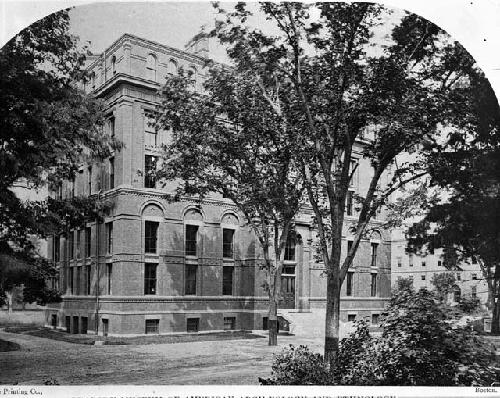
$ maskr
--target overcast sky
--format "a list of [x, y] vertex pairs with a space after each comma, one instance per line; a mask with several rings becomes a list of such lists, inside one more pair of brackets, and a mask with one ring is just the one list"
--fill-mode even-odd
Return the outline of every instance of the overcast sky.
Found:
[[[181, 48], [199, 29], [202, 24], [209, 24], [213, 19], [213, 13], [209, 2], [166, 2], [154, 1], [130, 3], [115, 1], [107, 3], [75, 0], [38, 1], [24, 0], [0, 0], [0, 46], [24, 27], [50, 13], [65, 7], [75, 5], [79, 6], [71, 12], [73, 30], [84, 41], [90, 41], [92, 51], [100, 52], [125, 32], [135, 34], [174, 47]], [[454, 38], [462, 43], [475, 58], [488, 76], [498, 95], [500, 91], [500, 0], [381, 0], [378, 2], [391, 6], [405, 9], [423, 16], [442, 27]]]

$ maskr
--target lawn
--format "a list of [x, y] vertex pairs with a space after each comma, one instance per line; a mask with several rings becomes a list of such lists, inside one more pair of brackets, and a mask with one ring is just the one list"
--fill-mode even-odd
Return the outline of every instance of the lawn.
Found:
[[88, 335], [77, 335], [42, 327], [24, 325], [5, 328], [5, 332], [28, 335], [73, 343], [75, 344], [94, 345], [96, 341], [103, 341], [107, 345], [136, 345], [159, 344], [170, 344], [187, 342], [204, 341], [234, 340], [241, 339], [255, 339], [264, 338], [263, 336], [257, 335], [247, 331], [218, 332], [197, 334], [198, 333], [173, 335], [159, 335], [128, 337], [107, 337]]

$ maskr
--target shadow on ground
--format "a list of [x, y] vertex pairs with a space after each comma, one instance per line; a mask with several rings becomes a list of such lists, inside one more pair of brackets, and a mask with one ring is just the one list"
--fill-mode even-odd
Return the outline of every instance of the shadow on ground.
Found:
[[232, 331], [196, 334], [162, 335], [141, 336], [133, 337], [107, 337], [87, 335], [77, 335], [37, 326], [24, 326], [18, 326], [5, 328], [4, 330], [9, 333], [21, 334], [78, 344], [90, 345], [94, 345], [96, 341], [103, 341], [105, 345], [136, 345], [159, 344], [171, 344], [188, 342], [229, 340], [256, 339], [264, 338], [264, 336], [258, 335], [248, 331]]

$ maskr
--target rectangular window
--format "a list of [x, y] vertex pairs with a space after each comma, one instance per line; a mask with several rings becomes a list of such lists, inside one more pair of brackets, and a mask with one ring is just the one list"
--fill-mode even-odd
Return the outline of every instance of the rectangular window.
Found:
[[69, 259], [73, 259], [74, 257], [74, 231], [70, 231], [68, 237], [68, 243]]
[[111, 295], [112, 293], [112, 264], [106, 264], [107, 285], [107, 295]]
[[144, 294], [147, 295], [155, 295], [157, 290], [156, 288], [157, 282], [157, 264], [153, 264], [147, 263], [145, 264], [144, 283]]
[[296, 246], [294, 237], [292, 236], [288, 236], [286, 243], [284, 256], [284, 260], [287, 261], [295, 261], [295, 246]]
[[409, 255], [409, 266], [412, 267], [413, 267], [413, 255], [411, 252]]
[[224, 266], [223, 269], [223, 295], [232, 295], [233, 293], [233, 283], [234, 267], [230, 266]]
[[187, 318], [187, 332], [198, 332], [199, 328], [199, 318]]
[[149, 221], [145, 221], [145, 253], [156, 253], [157, 251], [157, 235], [159, 223], [157, 222]]
[[422, 261], [422, 267], [425, 267], [426, 266], [426, 262], [424, 261]]
[[402, 267], [402, 257], [398, 257], [397, 260], [397, 265], [398, 267]]
[[348, 191], [347, 193], [346, 200], [346, 212], [348, 216], [352, 216], [353, 212], [353, 193], [352, 191]]
[[76, 277], [76, 295], [80, 295], [81, 293], [81, 278], [82, 268], [80, 265], [78, 268], [77, 266]]
[[353, 278], [354, 272], [348, 272], [346, 278], [347, 278], [346, 283], [346, 295], [348, 296], [352, 296], [353, 292]]
[[235, 328], [236, 318], [234, 317], [224, 317], [224, 330], [234, 330]]
[[106, 253], [108, 254], [112, 254], [113, 252], [113, 223], [111, 222], [107, 223], [106, 224], [106, 234], [107, 242], [106, 249], [107, 249]]
[[268, 317], [263, 317], [262, 320], [262, 330], [268, 330]]
[[439, 268], [440, 267], [442, 266], [442, 261], [439, 260], [437, 264]]
[[87, 266], [86, 275], [86, 293], [87, 295], [91, 295], [91, 265], [89, 265]]
[[77, 246], [76, 250], [77, 258], [81, 258], [81, 231], [80, 229], [75, 233], [77, 233], [76, 246]]
[[352, 248], [353, 242], [354, 241], [348, 240], [347, 243], [347, 252], [349, 253]]
[[348, 322], [354, 322], [356, 319], [356, 314], [348, 314], [347, 319]]
[[91, 195], [92, 193], [92, 166], [88, 166], [87, 181], [87, 191], [88, 195]]
[[158, 133], [155, 127], [155, 121], [153, 116], [152, 115], [148, 115], [146, 116], [145, 117], [145, 146], [150, 147], [156, 147], [158, 143]]
[[69, 275], [68, 277], [69, 281], [69, 286], [70, 294], [73, 295], [74, 293], [74, 269], [75, 268], [71, 267], [69, 269]]
[[185, 253], [186, 255], [195, 256], [197, 255], [197, 242], [198, 226], [194, 225], [186, 225], [185, 240]]
[[371, 276], [371, 297], [376, 297], [377, 295], [377, 273], [372, 273]]
[[379, 323], [380, 314], [372, 314], [371, 323], [374, 325], [378, 325]]
[[115, 118], [113, 117], [112, 116], [109, 120], [109, 129], [110, 135], [111, 137], [115, 137]]
[[115, 172], [114, 157], [110, 157], [112, 158], [109, 158], [109, 189], [113, 189], [115, 185]]
[[55, 262], [59, 262], [60, 260], [60, 239], [59, 235], [54, 235], [53, 240], [53, 258]]
[[425, 281], [426, 279], [426, 275], [424, 274], [422, 275], [421, 276], [421, 280]]
[[92, 240], [91, 227], [86, 227], [85, 230], [85, 255], [88, 259], [91, 255], [91, 242]]
[[156, 186], [156, 157], [151, 155], [145, 155], [145, 164], [144, 183], [144, 187], [147, 188], [155, 188]]
[[474, 280], [477, 280], [478, 278], [477, 279], [477, 274], [476, 273], [472, 273], [471, 277], [473, 281]]
[[378, 243], [371, 243], [371, 266], [373, 267], [377, 267], [377, 259]]
[[186, 265], [185, 274], [185, 295], [196, 295], [197, 269], [197, 265]]
[[457, 273], [457, 280], [460, 281], [461, 279], [461, 274]]
[[87, 334], [88, 330], [88, 317], [81, 317], [81, 334]]
[[146, 320], [145, 321], [145, 334], [159, 334], [159, 319], [148, 319]]
[[234, 230], [232, 229], [223, 229], [223, 258], [232, 258], [234, 257], [233, 248], [234, 234]]
[[474, 299], [478, 298], [477, 297], [477, 290], [476, 286], [472, 286], [471, 289], [471, 297]]

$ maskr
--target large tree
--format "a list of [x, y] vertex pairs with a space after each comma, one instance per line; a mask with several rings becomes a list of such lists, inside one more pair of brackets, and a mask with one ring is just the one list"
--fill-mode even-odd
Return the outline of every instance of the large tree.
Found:
[[465, 262], [479, 264], [488, 287], [489, 305], [492, 311], [492, 333], [500, 334], [500, 174], [500, 108], [496, 97], [486, 77], [474, 67], [464, 71], [469, 84], [456, 87], [452, 96], [462, 98], [462, 105], [456, 114], [456, 121], [461, 127], [460, 134], [452, 132], [441, 142], [434, 147], [427, 160], [431, 188], [444, 192], [439, 201], [431, 203], [428, 213], [421, 221], [410, 228], [410, 249], [415, 250], [426, 250], [432, 247], [439, 247], [443, 249], [444, 265], [449, 268], [459, 268]]
[[231, 200], [258, 238], [263, 258], [260, 265], [266, 271], [266, 287], [269, 298], [269, 345], [277, 345], [277, 310], [281, 294], [281, 278], [287, 241], [294, 238], [294, 218], [301, 204], [303, 184], [294, 155], [295, 147], [293, 127], [285, 121], [280, 108], [288, 106], [287, 89], [272, 91], [275, 86], [274, 79], [258, 80], [250, 73], [246, 73], [212, 64], [205, 85], [205, 93], [194, 93], [190, 75], [169, 76], [162, 90], [162, 102], [159, 111], [158, 124], [172, 130], [171, 142], [167, 145], [159, 176], [168, 180], [182, 180], [177, 187], [177, 197], [184, 195], [202, 199], [211, 194], [218, 193]]
[[103, 105], [91, 96], [85, 94], [79, 87], [86, 78], [84, 67], [85, 56], [79, 47], [77, 38], [70, 34], [68, 9], [47, 16], [23, 30], [0, 50], [0, 151], [0, 253], [21, 257], [31, 256], [34, 265], [38, 260], [36, 251], [31, 239], [32, 235], [43, 236], [52, 231], [42, 222], [50, 218], [47, 212], [51, 204], [25, 202], [18, 198], [12, 189], [15, 183], [21, 181], [29, 188], [35, 188], [47, 183], [52, 188], [60, 184], [62, 179], [72, 180], [82, 162], [88, 159], [103, 159], [120, 146], [115, 140], [103, 134]]
[[[327, 295], [325, 335], [325, 359], [332, 364], [338, 348], [341, 287], [362, 239], [370, 231], [372, 218], [388, 197], [400, 187], [424, 174], [425, 170], [419, 156], [409, 157], [403, 162], [397, 161], [400, 154], [428, 148], [438, 134], [441, 126], [450, 124], [448, 116], [457, 108], [453, 98], [448, 98], [451, 88], [462, 82], [459, 65], [473, 63], [467, 53], [435, 25], [415, 15], [392, 15], [380, 6], [369, 3], [320, 3], [313, 5], [298, 3], [261, 3], [256, 13], [266, 20], [266, 32], [251, 26], [255, 19], [245, 4], [239, 3], [232, 12], [223, 13], [224, 19], [218, 22], [213, 33], [228, 49], [228, 54], [236, 71], [250, 75], [256, 82], [274, 80], [274, 90], [286, 88], [288, 107], [273, 110], [273, 97], [269, 96], [268, 106], [273, 112], [286, 111], [283, 119], [297, 135], [292, 139], [296, 144], [294, 155], [297, 159], [317, 225], [319, 252], [326, 270]], [[341, 256], [342, 235], [345, 224], [346, 200], [355, 169], [353, 151], [361, 154], [361, 161], [368, 160], [372, 171], [364, 191], [358, 191], [355, 198], [360, 209], [349, 227], [354, 235], [352, 247], [345, 256]], [[386, 37], [380, 34], [383, 21]]]

